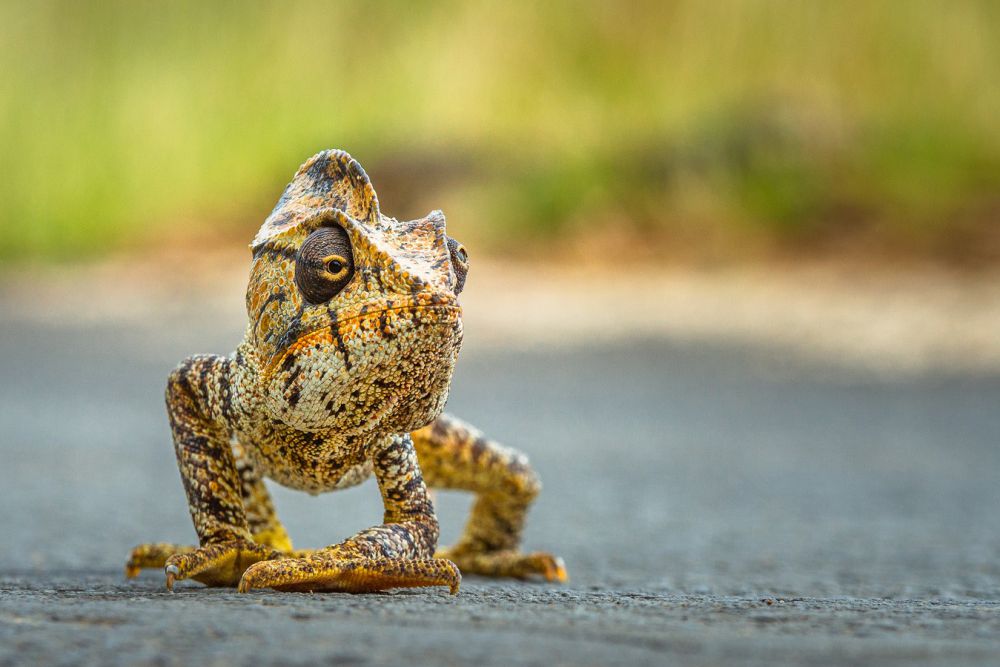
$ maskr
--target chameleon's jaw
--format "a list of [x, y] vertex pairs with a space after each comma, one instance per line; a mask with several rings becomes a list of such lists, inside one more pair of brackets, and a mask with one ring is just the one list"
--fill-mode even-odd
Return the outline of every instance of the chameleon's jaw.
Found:
[[[423, 298], [419, 297], [407, 297], [392, 299], [382, 299], [343, 311], [327, 311], [312, 325], [306, 328], [286, 347], [275, 351], [262, 372], [262, 379], [266, 384], [284, 366], [288, 365], [290, 359], [302, 354], [305, 350], [318, 346], [333, 345], [338, 348], [359, 340], [370, 349], [397, 335], [399, 326], [421, 327], [443, 323], [461, 322], [462, 309], [455, 297], [433, 297]], [[343, 365], [350, 366], [350, 360]]]
[[310, 327], [281, 353], [274, 356], [262, 371], [261, 380], [266, 408], [273, 417], [299, 430], [317, 432], [334, 430], [342, 434], [357, 434], [379, 430], [400, 432], [419, 427], [436, 417], [443, 408], [462, 339], [461, 309], [454, 300], [418, 296], [367, 304], [348, 313], [341, 312], [324, 324]]

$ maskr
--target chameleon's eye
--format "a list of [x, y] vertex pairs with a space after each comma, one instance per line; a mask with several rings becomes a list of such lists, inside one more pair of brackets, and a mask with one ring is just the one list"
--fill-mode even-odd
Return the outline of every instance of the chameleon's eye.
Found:
[[306, 301], [312, 304], [324, 303], [338, 294], [350, 281], [354, 273], [353, 255], [349, 238], [345, 230], [337, 226], [319, 228], [305, 240], [297, 253], [295, 271], [295, 281]]
[[456, 240], [449, 237], [447, 242], [450, 253], [452, 266], [456, 275], [455, 295], [459, 294], [463, 290], [469, 267], [468, 254], [464, 246]]

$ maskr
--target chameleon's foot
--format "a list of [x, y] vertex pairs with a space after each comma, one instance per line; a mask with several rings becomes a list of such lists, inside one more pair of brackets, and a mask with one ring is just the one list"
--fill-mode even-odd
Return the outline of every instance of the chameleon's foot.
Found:
[[198, 547], [191, 545], [182, 545], [167, 543], [149, 543], [136, 546], [132, 551], [125, 567], [125, 578], [135, 578], [142, 569], [162, 569], [171, 555], [194, 552]]
[[438, 558], [413, 559], [393, 558], [373, 558], [340, 559], [318, 552], [307, 558], [287, 558], [256, 563], [247, 569], [239, 583], [239, 592], [248, 592], [253, 589], [269, 587], [281, 591], [333, 591], [357, 593], [372, 592], [407, 587], [448, 586], [452, 596], [458, 592], [462, 576], [455, 564], [447, 560]]
[[563, 559], [546, 552], [523, 553], [515, 550], [489, 551], [485, 552], [445, 548], [434, 555], [439, 558], [446, 558], [455, 562], [462, 571], [468, 574], [475, 574], [489, 577], [527, 579], [539, 576], [550, 582], [566, 582], [568, 577]]
[[243, 540], [233, 540], [203, 546], [192, 550], [171, 555], [165, 562], [166, 586], [171, 591], [176, 580], [193, 579], [209, 586], [236, 586], [244, 572], [252, 565], [259, 561], [276, 558], [279, 553], [270, 547]]
[[[132, 551], [125, 567], [125, 578], [135, 578], [142, 569], [161, 569], [165, 567], [169, 558], [174, 555], [190, 553], [195, 551], [199, 548], [194, 545], [184, 545], [169, 543], [147, 543], [136, 546]], [[253, 535], [253, 539], [256, 544], [271, 548], [287, 556], [296, 557], [304, 557], [312, 553], [312, 550], [295, 550], [284, 529], [279, 525], [277, 529], [268, 530]]]

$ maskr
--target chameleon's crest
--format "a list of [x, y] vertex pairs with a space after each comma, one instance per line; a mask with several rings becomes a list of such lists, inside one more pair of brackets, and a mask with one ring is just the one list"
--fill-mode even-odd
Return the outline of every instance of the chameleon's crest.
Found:
[[372, 185], [362, 166], [346, 152], [339, 150], [327, 150], [314, 155], [301, 166], [253, 240], [251, 247], [255, 249], [268, 241], [284, 235], [315, 215], [317, 209], [330, 208], [339, 209], [351, 218], [360, 222], [375, 225], [380, 219], [378, 200]]

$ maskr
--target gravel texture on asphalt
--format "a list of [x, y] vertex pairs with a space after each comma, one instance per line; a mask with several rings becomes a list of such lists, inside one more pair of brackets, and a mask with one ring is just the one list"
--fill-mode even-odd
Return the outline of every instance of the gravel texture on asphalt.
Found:
[[[513, 350], [477, 345], [472, 330], [459, 365], [449, 409], [530, 455], [546, 486], [530, 518], [526, 547], [550, 549], [565, 557], [572, 579], [566, 586], [467, 579], [456, 598], [434, 589], [364, 596], [259, 592], [246, 595], [184, 583], [167, 595], [159, 572], [125, 583], [120, 572], [130, 546], [146, 540], [191, 542], [193, 534], [173, 456], [162, 398], [166, 373], [189, 352], [232, 350], [243, 324], [194, 307], [166, 321], [133, 324], [21, 320], [0, 300], [0, 494], [4, 538], [0, 543], [0, 664], [469, 664], [487, 665], [726, 664], [996, 664], [1000, 656], [1000, 378], [986, 374], [924, 374], [895, 378], [804, 361], [776, 349], [680, 344], [662, 340], [579, 341]], [[298, 547], [322, 546], [379, 521], [382, 509], [372, 482], [318, 498], [274, 487], [277, 508]], [[459, 534], [470, 499], [461, 493], [438, 494], [445, 543]]]

